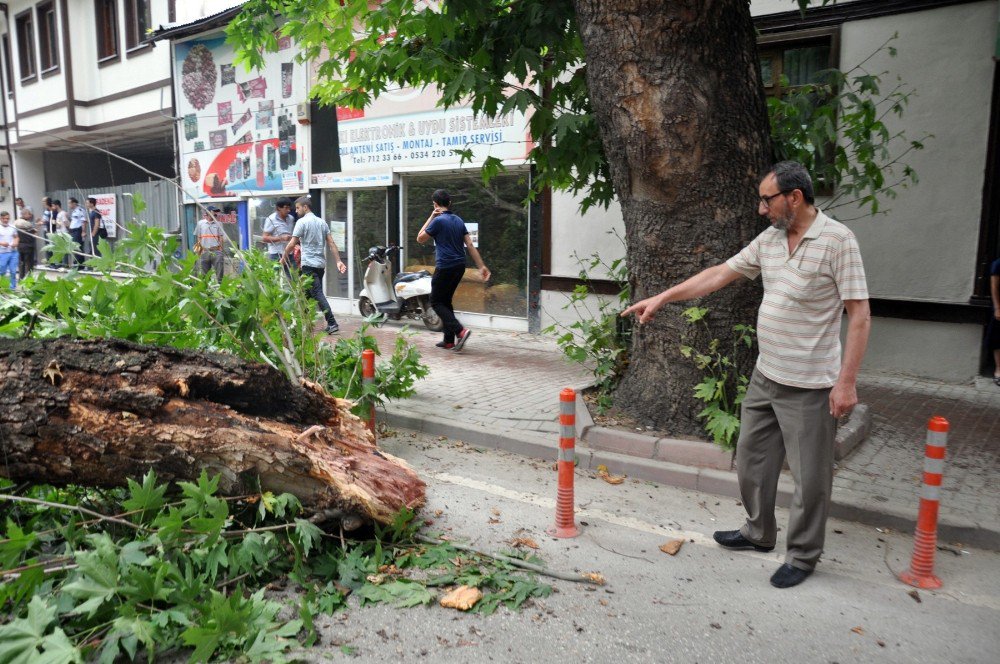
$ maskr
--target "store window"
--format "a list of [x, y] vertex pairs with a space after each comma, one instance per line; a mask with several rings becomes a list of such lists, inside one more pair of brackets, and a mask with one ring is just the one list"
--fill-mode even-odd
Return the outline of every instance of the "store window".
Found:
[[[249, 226], [251, 230], [250, 247], [255, 248], [267, 253], [269, 247], [262, 242], [263, 229], [266, 219], [276, 211], [276, 204], [279, 199], [286, 198], [292, 201], [299, 195], [261, 197], [249, 198], [248, 203]], [[294, 205], [291, 212], [294, 216]]]
[[[220, 208], [221, 212], [217, 213], [216, 217], [221, 223], [231, 245], [227, 243], [227, 255], [225, 273], [230, 274], [236, 270], [237, 264], [233, 254], [232, 247], [240, 247], [239, 208], [240, 203], [236, 201], [228, 202], [206, 201], [203, 206], [213, 205]], [[203, 218], [204, 212], [202, 207], [191, 204], [184, 205], [185, 213], [185, 228], [188, 249], [193, 247], [197, 240], [195, 233], [197, 222]]]
[[[332, 237], [343, 259], [350, 267], [347, 244], [348, 220], [348, 199], [351, 192], [340, 190], [327, 190], [324, 195], [322, 213], [331, 230]], [[326, 296], [334, 298], [347, 298], [349, 294], [349, 277], [351, 273], [340, 274], [337, 270], [334, 258], [328, 251], [325, 277]]]
[[432, 243], [421, 245], [417, 243], [416, 236], [432, 209], [431, 194], [435, 189], [446, 189], [452, 197], [452, 210], [464, 220], [474, 239], [478, 241], [478, 250], [492, 273], [490, 283], [484, 283], [470, 258], [465, 275], [454, 297], [455, 310], [525, 318], [527, 314], [528, 241], [529, 211], [524, 202], [528, 194], [528, 173], [510, 173], [498, 176], [484, 186], [478, 170], [465, 174], [455, 174], [407, 177], [404, 182], [405, 254], [406, 270], [434, 269], [434, 248]]
[[34, 25], [31, 11], [29, 10], [17, 16], [15, 20], [20, 76], [22, 82], [35, 78], [36, 74], [34, 43]]

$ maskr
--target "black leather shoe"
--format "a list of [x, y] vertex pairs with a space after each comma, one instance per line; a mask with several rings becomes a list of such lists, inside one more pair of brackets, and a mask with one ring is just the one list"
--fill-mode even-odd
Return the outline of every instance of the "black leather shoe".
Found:
[[731, 531], [716, 531], [713, 536], [716, 542], [725, 547], [731, 549], [753, 549], [760, 552], [769, 552], [775, 549], [773, 545], [769, 547], [759, 545], [752, 542], [747, 539], [741, 534], [739, 530]]
[[799, 584], [807, 578], [812, 572], [812, 570], [804, 570], [785, 563], [773, 574], [770, 580], [771, 585], [777, 588], [787, 588], [795, 586]]

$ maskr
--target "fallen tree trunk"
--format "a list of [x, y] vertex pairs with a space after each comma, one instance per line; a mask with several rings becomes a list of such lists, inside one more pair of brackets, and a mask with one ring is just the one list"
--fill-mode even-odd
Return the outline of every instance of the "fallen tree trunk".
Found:
[[53, 340], [0, 340], [0, 475], [15, 481], [115, 487], [152, 469], [164, 480], [194, 480], [204, 470], [221, 474], [220, 491], [232, 496], [261, 490], [293, 493], [311, 513], [334, 516], [354, 515], [385, 523], [403, 506], [414, 508], [424, 503], [425, 484], [405, 462], [379, 451], [362, 421], [349, 412], [350, 403], [330, 396], [314, 383], [293, 384], [271, 366], [247, 363], [231, 355], [145, 346], [119, 340], [79, 340], [64, 338]]

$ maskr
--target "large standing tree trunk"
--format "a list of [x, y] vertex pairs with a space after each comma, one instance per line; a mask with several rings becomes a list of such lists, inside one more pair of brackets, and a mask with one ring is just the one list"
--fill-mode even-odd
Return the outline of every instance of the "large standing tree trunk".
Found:
[[[626, 232], [627, 262], [634, 299], [643, 299], [735, 254], [765, 227], [756, 214], [756, 179], [768, 160], [768, 125], [756, 54], [755, 36], [747, 0], [576, 0], [579, 28], [587, 56], [589, 98], [597, 116], [616, 194], [621, 202]], [[680, 433], [697, 433], [702, 430], [696, 416], [703, 406], [692, 397], [692, 390], [704, 374], [678, 353], [681, 336], [691, 332], [680, 313], [694, 302], [665, 306], [653, 322], [635, 330], [629, 367], [620, 385], [615, 403], [641, 420]], [[722, 339], [724, 353], [731, 345], [734, 323], [754, 324], [760, 288], [743, 280], [700, 303], [710, 308], [711, 335]], [[752, 359], [745, 352], [739, 359], [740, 368], [748, 374]], [[697, 347], [707, 348], [708, 337], [694, 337]]]
[[404, 462], [380, 452], [362, 421], [349, 412], [350, 403], [331, 397], [315, 384], [294, 385], [271, 366], [247, 363], [230, 355], [151, 347], [118, 340], [0, 340], [0, 475], [18, 481], [117, 487], [153, 468], [164, 480], [194, 480], [204, 469], [221, 475], [220, 490], [229, 495], [268, 491], [293, 493], [309, 511], [323, 515], [389, 521], [400, 508], [421, 506], [426, 486]]

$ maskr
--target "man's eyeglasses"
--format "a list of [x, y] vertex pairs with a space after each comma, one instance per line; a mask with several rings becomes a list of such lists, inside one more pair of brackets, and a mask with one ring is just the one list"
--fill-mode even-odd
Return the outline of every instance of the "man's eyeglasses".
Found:
[[761, 196], [760, 195], [759, 200], [760, 204], [769, 209], [771, 204], [771, 201], [779, 196], [785, 195], [795, 190], [783, 190], [771, 195]]

